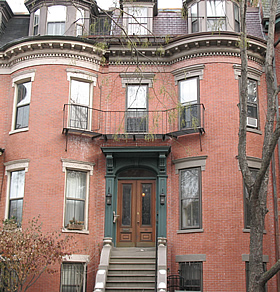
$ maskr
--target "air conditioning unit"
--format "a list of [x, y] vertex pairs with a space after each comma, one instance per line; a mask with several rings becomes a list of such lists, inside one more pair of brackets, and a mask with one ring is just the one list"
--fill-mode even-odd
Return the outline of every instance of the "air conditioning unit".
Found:
[[250, 127], [257, 128], [258, 124], [257, 126], [257, 119], [256, 118], [248, 117], [247, 118], [247, 126]]

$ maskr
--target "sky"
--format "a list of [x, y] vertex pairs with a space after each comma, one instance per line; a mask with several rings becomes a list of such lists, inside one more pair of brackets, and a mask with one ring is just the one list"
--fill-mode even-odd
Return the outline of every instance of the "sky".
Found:
[[[158, 0], [158, 7], [161, 8], [182, 8], [182, 0], [171, 0], [173, 1], [167, 0]], [[7, 1], [9, 4], [14, 13], [25, 12], [27, 12], [27, 10], [24, 5], [24, 0], [7, 0]], [[118, 2], [118, 0], [97, 0], [98, 5], [102, 8], [104, 9], [108, 9], [110, 7], [114, 7], [116, 2]], [[171, 2], [172, 4], [169, 3]]]

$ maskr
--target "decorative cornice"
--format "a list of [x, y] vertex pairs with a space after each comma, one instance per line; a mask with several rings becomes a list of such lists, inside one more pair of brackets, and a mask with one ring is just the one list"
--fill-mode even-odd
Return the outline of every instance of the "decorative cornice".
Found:
[[[26, 61], [44, 59], [44, 64], [47, 63], [46, 59], [50, 59], [54, 58], [59, 59], [71, 59], [70, 63], [74, 66], [76, 61], [88, 62], [92, 64], [100, 65], [101, 59], [105, 52], [105, 51], [91, 44], [82, 42], [78, 40], [55, 40], [42, 40], [24, 41], [17, 44], [8, 48], [4, 51], [0, 53], [0, 68], [10, 68], [19, 63]], [[36, 64], [40, 66], [40, 63]]]
[[[149, 45], [145, 47], [141, 47], [141, 42], [138, 48], [140, 54], [136, 54], [134, 50], [127, 46], [119, 45], [116, 42], [111, 44], [108, 52], [109, 54], [109, 65], [133, 65], [137, 64], [142, 65], [157, 65], [168, 66], [188, 59], [218, 56], [240, 57], [239, 41], [241, 37], [236, 33], [220, 33], [218, 34], [201, 33], [197, 34], [194, 34], [182, 36], [173, 39], [168, 43], [164, 43], [161, 39], [152, 41], [148, 37], [146, 41]], [[266, 48], [266, 42], [260, 39], [252, 37], [248, 37], [248, 58], [253, 61], [259, 64], [263, 64]]]

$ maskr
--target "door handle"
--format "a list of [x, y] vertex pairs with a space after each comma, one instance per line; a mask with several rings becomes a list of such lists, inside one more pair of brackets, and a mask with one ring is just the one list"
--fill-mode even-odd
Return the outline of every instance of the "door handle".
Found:
[[116, 223], [117, 220], [120, 215], [117, 215], [115, 211], [113, 211], [113, 223]]

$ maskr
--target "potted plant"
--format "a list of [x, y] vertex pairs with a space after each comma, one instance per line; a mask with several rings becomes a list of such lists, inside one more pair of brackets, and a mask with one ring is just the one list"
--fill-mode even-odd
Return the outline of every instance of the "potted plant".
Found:
[[68, 221], [70, 222], [67, 225], [67, 229], [72, 230], [83, 230], [84, 228], [84, 221], [77, 221], [73, 216], [73, 219]]

